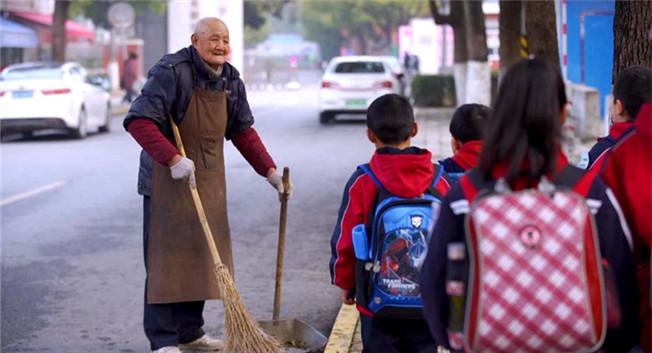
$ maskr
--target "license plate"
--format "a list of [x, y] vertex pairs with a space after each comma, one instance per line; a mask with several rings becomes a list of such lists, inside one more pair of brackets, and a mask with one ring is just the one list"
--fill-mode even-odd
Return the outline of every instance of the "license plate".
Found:
[[347, 107], [362, 108], [366, 108], [367, 99], [347, 99], [346, 101], [346, 105]]
[[15, 98], [32, 98], [33, 96], [33, 91], [31, 90], [19, 90], [17, 91], [13, 91], [12, 93], [12, 97]]

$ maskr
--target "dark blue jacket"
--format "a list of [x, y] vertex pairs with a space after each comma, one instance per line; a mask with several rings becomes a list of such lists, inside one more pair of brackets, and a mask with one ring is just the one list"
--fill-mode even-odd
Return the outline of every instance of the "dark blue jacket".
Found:
[[631, 134], [634, 130], [634, 126], [633, 122], [620, 122], [612, 125], [610, 129], [609, 135], [598, 139], [598, 142], [588, 151], [588, 164], [585, 169], [589, 170], [596, 166], [600, 168], [604, 160], [614, 146], [627, 135]]
[[447, 158], [438, 161], [439, 165], [443, 167], [450, 180], [455, 183], [459, 180], [460, 177], [466, 173], [466, 170], [459, 165], [459, 164], [454, 161], [452, 157]]
[[[637, 291], [631, 247], [631, 235], [627, 226], [621, 216], [622, 212], [611, 190], [598, 178], [591, 185], [587, 200], [594, 200], [587, 203], [594, 213], [601, 254], [611, 265], [615, 276], [619, 300], [623, 316], [621, 328], [608, 330], [605, 344], [608, 352], [626, 352], [636, 343], [637, 305]], [[423, 265], [421, 275], [421, 292], [424, 305], [424, 313], [434, 339], [438, 345], [450, 348], [447, 333], [447, 325], [449, 321], [449, 301], [445, 287], [447, 264], [447, 247], [449, 243], [465, 242], [465, 218], [469, 211], [469, 205], [464, 196], [460, 183], [456, 183], [451, 189], [442, 202], [438, 221], [434, 229], [429, 245], [428, 254]], [[573, 168], [574, 173], [579, 176], [583, 171], [578, 168]], [[467, 246], [465, 258], [469, 256]], [[465, 277], [468, 278], [468, 269]]]
[[[149, 70], [148, 79], [143, 88], [141, 94], [133, 102], [123, 124], [126, 129], [134, 119], [147, 118], [157, 123], [164, 135], [172, 139], [171, 127], [168, 118], [173, 117], [177, 123], [181, 123], [189, 105], [193, 88], [196, 87], [208, 90], [227, 91], [227, 117], [226, 139], [231, 139], [253, 125], [254, 119], [249, 106], [244, 85], [239, 73], [230, 63], [224, 63], [222, 74], [218, 76], [210, 70], [193, 47], [189, 46], [175, 53], [166, 55], [155, 65]], [[151, 181], [152, 159], [145, 151], [141, 151], [140, 164], [138, 183], [138, 193], [144, 195], [150, 195]]]

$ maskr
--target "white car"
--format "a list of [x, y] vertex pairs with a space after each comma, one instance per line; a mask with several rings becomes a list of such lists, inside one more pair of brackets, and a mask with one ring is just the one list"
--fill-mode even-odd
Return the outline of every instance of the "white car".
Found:
[[348, 113], [348, 114], [365, 113], [369, 105], [378, 97], [385, 94], [401, 92], [401, 76], [391, 64], [391, 60], [387, 57], [379, 56], [345, 56], [333, 58], [328, 65], [323, 76], [321, 85], [319, 110], [321, 123], [327, 123], [333, 120], [337, 114]]
[[64, 130], [70, 132], [75, 138], [84, 138], [90, 129], [97, 129], [100, 133], [109, 131], [111, 114], [109, 93], [101, 87], [101, 81], [89, 82], [86, 70], [78, 63], [69, 62], [64, 64], [42, 63], [27, 63], [8, 66], [0, 74], [0, 134], [5, 135], [15, 133], [32, 133], [39, 130]]

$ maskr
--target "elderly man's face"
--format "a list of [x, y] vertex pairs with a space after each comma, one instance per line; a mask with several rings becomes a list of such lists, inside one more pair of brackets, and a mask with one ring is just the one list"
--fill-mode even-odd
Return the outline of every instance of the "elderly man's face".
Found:
[[208, 21], [202, 25], [200, 27], [198, 31], [192, 35], [191, 40], [193, 45], [202, 59], [215, 69], [226, 62], [227, 57], [230, 51], [229, 42], [229, 35], [228, 30], [222, 22], [216, 20], [214, 21]]

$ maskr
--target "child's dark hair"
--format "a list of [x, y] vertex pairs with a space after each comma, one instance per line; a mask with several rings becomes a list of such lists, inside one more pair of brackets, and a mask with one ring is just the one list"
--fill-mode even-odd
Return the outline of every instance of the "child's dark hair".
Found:
[[464, 104], [457, 109], [454, 113], [450, 123], [449, 130], [452, 136], [457, 140], [464, 143], [474, 140], [481, 140], [483, 137], [483, 133], [486, 120], [489, 118], [490, 112], [490, 108], [480, 104]]
[[[554, 172], [561, 129], [561, 113], [567, 102], [564, 84], [559, 72], [542, 59], [534, 58], [520, 61], [511, 67], [506, 73], [501, 83], [492, 108], [492, 113], [486, 125], [484, 145], [479, 164], [480, 171], [489, 179], [493, 167], [500, 163], [507, 163], [508, 169], [506, 178], [509, 183], [519, 176], [537, 180], [544, 175]], [[527, 170], [521, 170], [526, 160]]]
[[367, 111], [367, 118], [366, 120], [367, 126], [384, 144], [398, 144], [407, 140], [410, 136], [414, 120], [415, 122], [412, 106], [406, 98], [396, 94], [385, 94], [372, 102]]
[[622, 101], [625, 110], [630, 120], [634, 120], [638, 114], [642, 105], [647, 102], [652, 101], [652, 69], [644, 66], [630, 66], [621, 71], [620, 75], [616, 81], [613, 90], [613, 99]]

